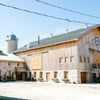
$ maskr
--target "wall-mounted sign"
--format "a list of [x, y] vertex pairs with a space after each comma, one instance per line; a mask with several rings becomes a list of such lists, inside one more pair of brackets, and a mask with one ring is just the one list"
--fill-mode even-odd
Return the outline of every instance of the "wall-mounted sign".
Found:
[[95, 42], [96, 46], [99, 46], [100, 44], [100, 40], [98, 36], [95, 37]]

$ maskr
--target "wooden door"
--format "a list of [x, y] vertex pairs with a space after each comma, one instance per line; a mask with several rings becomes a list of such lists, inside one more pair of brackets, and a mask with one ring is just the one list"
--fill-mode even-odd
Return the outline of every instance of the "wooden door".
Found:
[[92, 73], [93, 77], [93, 82], [96, 82], [96, 73]]
[[81, 83], [86, 83], [86, 72], [81, 72]]
[[22, 73], [18, 74], [16, 74], [16, 80], [22, 80]]
[[46, 80], [47, 82], [50, 81], [50, 73], [46, 73]]

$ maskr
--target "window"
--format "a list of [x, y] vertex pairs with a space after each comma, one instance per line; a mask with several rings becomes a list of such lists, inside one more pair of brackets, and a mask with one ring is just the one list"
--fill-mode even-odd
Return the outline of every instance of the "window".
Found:
[[68, 63], [68, 57], [65, 57], [65, 63]]
[[43, 72], [40, 72], [40, 78], [42, 78], [43, 74]]
[[82, 61], [82, 56], [79, 56], [79, 59], [81, 63]]
[[36, 78], [36, 72], [34, 72], [34, 78]]
[[59, 59], [59, 63], [63, 63], [63, 57], [60, 57]]
[[17, 63], [17, 66], [19, 66], [19, 63]]
[[70, 62], [74, 62], [74, 56], [71, 56], [70, 58]]
[[54, 72], [54, 78], [57, 78], [57, 72]]
[[87, 57], [88, 63], [90, 63], [90, 61], [89, 57]]
[[64, 71], [64, 78], [67, 78], [68, 72], [66, 71]]
[[7, 76], [11, 76], [11, 71], [7, 71]]
[[96, 64], [93, 64], [93, 68], [96, 68]]
[[8, 66], [12, 65], [10, 64], [12, 63], [8, 62]]
[[84, 61], [86, 64], [86, 57], [84, 57]]
[[100, 64], [98, 64], [98, 68], [100, 69]]

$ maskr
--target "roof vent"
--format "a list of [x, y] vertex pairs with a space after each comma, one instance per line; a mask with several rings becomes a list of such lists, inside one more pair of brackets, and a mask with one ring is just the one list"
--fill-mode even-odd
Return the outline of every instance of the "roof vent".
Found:
[[30, 48], [30, 45], [28, 43], [27, 48]]
[[38, 44], [40, 44], [40, 36], [38, 34]]

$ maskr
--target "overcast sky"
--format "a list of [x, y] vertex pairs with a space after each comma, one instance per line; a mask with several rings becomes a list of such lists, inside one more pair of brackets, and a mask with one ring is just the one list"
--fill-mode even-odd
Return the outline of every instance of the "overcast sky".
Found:
[[[84, 24], [73, 23], [50, 18], [45, 17], [20, 11], [5, 7], [1, 6], [0, 7], [0, 49], [5, 50], [5, 43], [6, 37], [7, 35], [12, 33], [16, 35], [19, 39], [19, 47], [29, 43], [29, 42], [36, 41], [39, 34], [41, 39], [42, 38], [50, 37], [50, 34], [56, 35], [59, 34], [64, 33], [67, 28], [70, 31], [80, 28], [84, 28]], [[0, 0], [0, 3], [2, 3], [13, 6], [17, 6], [16, 7], [25, 9], [41, 13], [54, 16], [72, 20], [87, 22], [96, 24], [100, 23], [100, 19], [93, 18], [81, 15], [66, 11], [56, 8], [45, 5], [35, 1], [36, 0]], [[49, 3], [69, 9], [79, 12], [100, 17], [100, 0], [40, 0]]]

